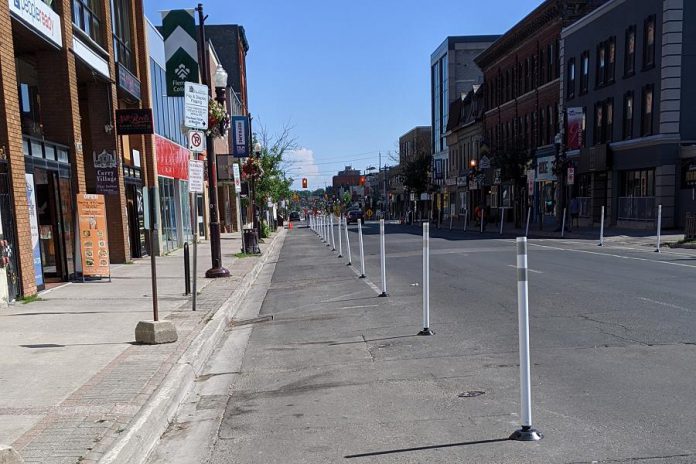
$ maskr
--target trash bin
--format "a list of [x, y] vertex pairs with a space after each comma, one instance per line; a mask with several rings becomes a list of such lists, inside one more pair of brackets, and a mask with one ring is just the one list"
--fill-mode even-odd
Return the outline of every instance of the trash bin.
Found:
[[243, 231], [243, 252], [247, 254], [260, 254], [260, 250], [258, 246], [258, 243], [255, 231], [253, 228], [245, 228]]

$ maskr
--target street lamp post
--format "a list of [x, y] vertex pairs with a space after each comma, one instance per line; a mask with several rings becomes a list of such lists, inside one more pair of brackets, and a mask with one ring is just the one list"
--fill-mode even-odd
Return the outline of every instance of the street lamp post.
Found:
[[[229, 277], [229, 271], [222, 266], [221, 243], [219, 218], [217, 186], [217, 175], [216, 158], [214, 146], [214, 139], [211, 135], [207, 135], [207, 148], [208, 188], [210, 219], [209, 223], [212, 267], [206, 271], [206, 277], [211, 278]], [[201, 65], [202, 83], [210, 88], [209, 54], [206, 46], [205, 21], [202, 4], [198, 4], [197, 10], [199, 17], [199, 55], [202, 61]], [[225, 96], [225, 90], [227, 86], [227, 74], [219, 64], [215, 74], [216, 100], [224, 106]]]

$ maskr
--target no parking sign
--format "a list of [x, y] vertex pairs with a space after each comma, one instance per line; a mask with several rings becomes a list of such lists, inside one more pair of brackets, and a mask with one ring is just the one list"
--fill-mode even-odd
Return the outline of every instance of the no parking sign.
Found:
[[196, 153], [200, 153], [206, 151], [206, 139], [204, 131], [194, 130], [190, 130], [188, 134], [189, 148], [192, 152]]

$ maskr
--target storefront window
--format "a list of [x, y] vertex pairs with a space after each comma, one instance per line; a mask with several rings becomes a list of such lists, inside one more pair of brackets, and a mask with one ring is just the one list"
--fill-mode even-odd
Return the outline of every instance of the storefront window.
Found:
[[103, 37], [101, 16], [103, 7], [98, 0], [72, 0], [73, 10], [73, 24], [77, 27], [98, 44], [103, 46], [104, 42]]
[[655, 172], [652, 168], [648, 170], [644, 170], [626, 171], [622, 172], [621, 195], [623, 197], [652, 197], [655, 195], [654, 184], [654, 176]]
[[174, 188], [174, 179], [159, 177], [159, 190], [161, 214], [161, 226], [162, 240], [164, 251], [168, 252], [178, 248], [178, 237], [176, 207], [176, 196]]

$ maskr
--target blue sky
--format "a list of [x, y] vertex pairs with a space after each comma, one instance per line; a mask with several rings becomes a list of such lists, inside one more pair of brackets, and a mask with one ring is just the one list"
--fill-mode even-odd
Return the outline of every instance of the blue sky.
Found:
[[[382, 163], [394, 164], [386, 155], [397, 150], [398, 137], [416, 125], [430, 125], [429, 88], [429, 60], [431, 52], [449, 35], [498, 34], [504, 32], [540, 4], [541, 0], [431, 0], [427, 2], [420, 0], [255, 0], [247, 1], [209, 0], [203, 4], [210, 24], [240, 24], [244, 26], [250, 46], [247, 63], [250, 111], [273, 134], [289, 123], [300, 149], [290, 157], [294, 160], [289, 170], [298, 189], [300, 177], [308, 177], [311, 190], [331, 183], [331, 176], [348, 164], [362, 170], [377, 163], [379, 151], [383, 152]], [[195, 8], [196, 2], [177, 0], [144, 0], [148, 16], [156, 25], [160, 24], [160, 9]]]

